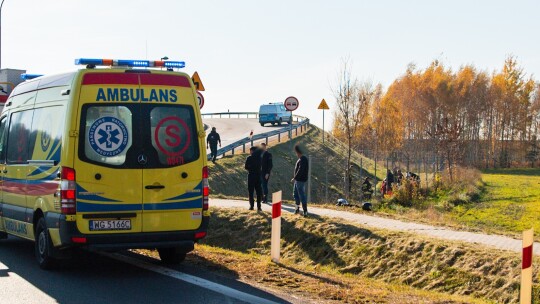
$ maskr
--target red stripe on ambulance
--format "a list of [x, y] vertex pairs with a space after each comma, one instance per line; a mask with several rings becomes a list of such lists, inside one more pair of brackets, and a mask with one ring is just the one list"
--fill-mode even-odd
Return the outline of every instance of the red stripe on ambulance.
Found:
[[94, 85], [98, 84], [113, 85], [139, 85], [139, 79], [137, 74], [130, 74], [124, 73], [126, 74], [116, 73], [88, 73], [83, 76], [82, 85]]
[[191, 87], [189, 80], [185, 77], [173, 75], [151, 74], [140, 74], [141, 85], [165, 86]]

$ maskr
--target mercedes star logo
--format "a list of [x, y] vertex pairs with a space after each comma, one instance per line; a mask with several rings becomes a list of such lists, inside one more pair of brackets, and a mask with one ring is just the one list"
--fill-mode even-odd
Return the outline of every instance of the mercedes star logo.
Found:
[[143, 154], [142, 154], [138, 156], [138, 163], [142, 165], [146, 164], [148, 160], [147, 158], [148, 157]]

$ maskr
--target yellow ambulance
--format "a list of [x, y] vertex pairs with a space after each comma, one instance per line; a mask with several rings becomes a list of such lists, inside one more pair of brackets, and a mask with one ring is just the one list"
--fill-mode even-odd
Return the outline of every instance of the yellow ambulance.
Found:
[[166, 263], [180, 263], [193, 248], [195, 243], [206, 235], [209, 219], [208, 202], [209, 188], [204, 139], [205, 135], [194, 85], [189, 75], [174, 70], [186, 66], [182, 61], [84, 59], [77, 59], [76, 64], [86, 66], [74, 72], [32, 79], [19, 84], [11, 94], [0, 117], [0, 238], [6, 238], [8, 234], [35, 241], [35, 254], [41, 268], [51, 268], [60, 260], [71, 256], [73, 248], [81, 247], [99, 250], [119, 250], [133, 248], [157, 248], [162, 261]]

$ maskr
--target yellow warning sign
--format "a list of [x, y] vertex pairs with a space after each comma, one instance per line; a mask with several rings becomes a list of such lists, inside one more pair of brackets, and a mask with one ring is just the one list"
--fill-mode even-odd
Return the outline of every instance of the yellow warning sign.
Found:
[[323, 99], [320, 104], [319, 103], [318, 109], [327, 110], [329, 110], [329, 107], [325, 100]]
[[199, 72], [195, 72], [192, 77], [192, 80], [194, 84], [197, 91], [205, 91], [204, 85], [203, 85], [198, 73]]

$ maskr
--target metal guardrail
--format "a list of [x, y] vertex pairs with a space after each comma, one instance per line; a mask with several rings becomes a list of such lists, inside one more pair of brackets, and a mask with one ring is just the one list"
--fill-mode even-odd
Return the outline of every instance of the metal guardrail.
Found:
[[246, 116], [246, 118], [258, 118], [260, 113], [256, 112], [218, 112], [216, 113], [204, 113], [200, 115], [203, 117], [210, 116], [206, 118], [240, 118]]
[[[298, 129], [300, 129], [300, 133], [306, 132], [309, 127], [309, 119], [305, 117], [297, 115], [293, 115], [293, 118], [296, 118], [297, 124], [291, 126], [289, 125], [280, 129], [254, 135], [251, 137], [246, 137], [217, 150], [217, 155], [225, 156], [225, 154], [230, 152], [233, 156], [235, 154], [235, 150], [241, 147], [242, 149], [242, 153], [246, 153], [246, 146], [249, 145], [249, 147], [254, 146], [254, 143], [260, 141], [264, 140], [267, 145], [270, 138], [275, 138], [276, 136], [279, 143], [283, 140], [292, 139], [294, 131], [296, 137], [298, 134]], [[200, 115], [212, 118], [216, 116], [230, 118], [238, 118], [244, 114], [248, 119], [251, 114], [256, 118], [258, 117], [258, 112], [225, 112], [221, 113], [205, 113]], [[210, 160], [210, 153], [207, 154], [207, 159]], [[282, 134], [286, 134], [287, 135], [282, 137]], [[228, 116], [233, 115], [238, 117]]]

